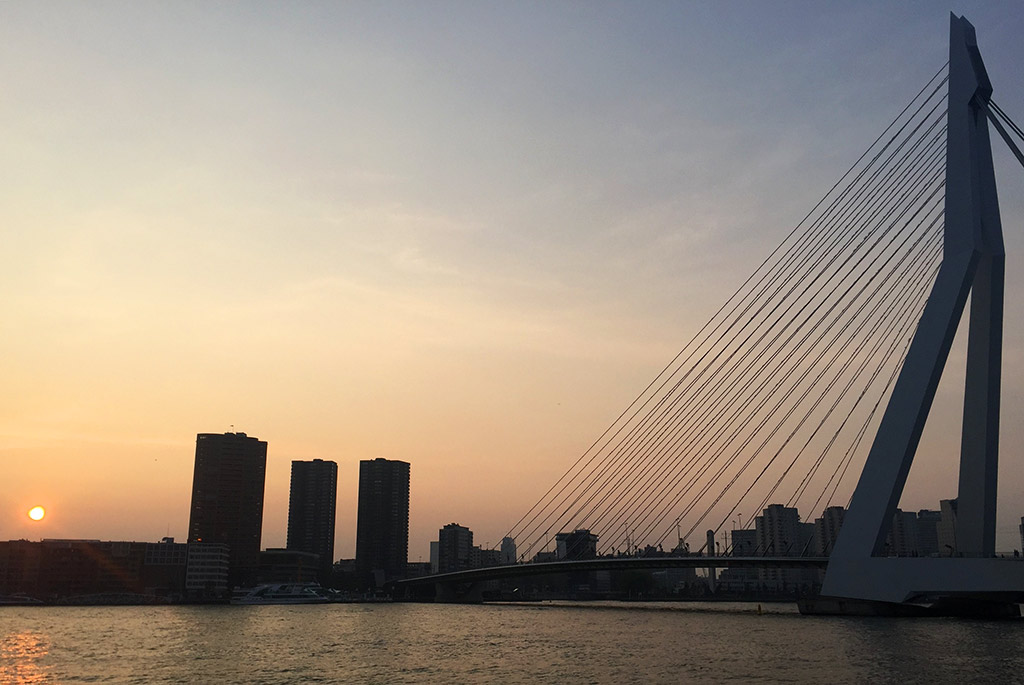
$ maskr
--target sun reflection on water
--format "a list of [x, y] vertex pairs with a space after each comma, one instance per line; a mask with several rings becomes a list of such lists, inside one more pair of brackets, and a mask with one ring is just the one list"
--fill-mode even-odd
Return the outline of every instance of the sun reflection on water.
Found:
[[0, 638], [0, 682], [24, 683], [28, 684], [50, 682], [47, 673], [48, 668], [41, 662], [49, 653], [50, 643], [46, 636], [32, 632], [8, 633]]

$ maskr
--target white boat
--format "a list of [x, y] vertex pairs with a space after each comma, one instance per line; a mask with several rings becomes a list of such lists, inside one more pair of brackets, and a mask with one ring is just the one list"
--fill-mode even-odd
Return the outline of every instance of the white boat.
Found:
[[234, 591], [230, 603], [240, 605], [278, 605], [327, 603], [331, 601], [323, 589], [318, 584], [300, 583], [277, 583], [260, 585], [250, 588], [239, 588]]

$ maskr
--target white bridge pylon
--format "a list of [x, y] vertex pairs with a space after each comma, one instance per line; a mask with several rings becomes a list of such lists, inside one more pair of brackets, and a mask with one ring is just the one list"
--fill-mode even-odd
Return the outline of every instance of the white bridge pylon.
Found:
[[[899, 603], [928, 598], [955, 597], [1016, 601], [1024, 596], [1024, 562], [994, 558], [1004, 276], [1004, 250], [988, 128], [987, 109], [992, 90], [976, 41], [974, 27], [965, 19], [951, 14], [948, 95], [944, 245], [943, 260], [852, 499], [828, 565], [822, 589], [823, 596]], [[955, 558], [882, 558], [885, 538], [897, 507], [969, 293], [971, 297], [959, 482]]]

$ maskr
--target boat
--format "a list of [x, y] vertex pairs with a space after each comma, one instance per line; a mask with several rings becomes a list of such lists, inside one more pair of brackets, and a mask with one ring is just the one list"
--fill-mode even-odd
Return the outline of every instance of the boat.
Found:
[[233, 593], [229, 603], [239, 605], [275, 605], [318, 604], [327, 603], [332, 601], [322, 587], [314, 583], [275, 583], [264, 584], [249, 588], [237, 588]]

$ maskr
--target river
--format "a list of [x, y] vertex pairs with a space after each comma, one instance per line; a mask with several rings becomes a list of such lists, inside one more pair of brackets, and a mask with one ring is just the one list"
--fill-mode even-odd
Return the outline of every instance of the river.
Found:
[[792, 605], [762, 605], [710, 603], [546, 603], [535, 605], [346, 604], [294, 606], [22, 607], [0, 607], [0, 683], [110, 682], [115, 683], [591, 683], [766, 682], [817, 683], [914, 682], [1024, 682], [1024, 621], [992, 622], [955, 619], [909, 619], [802, 617]]

